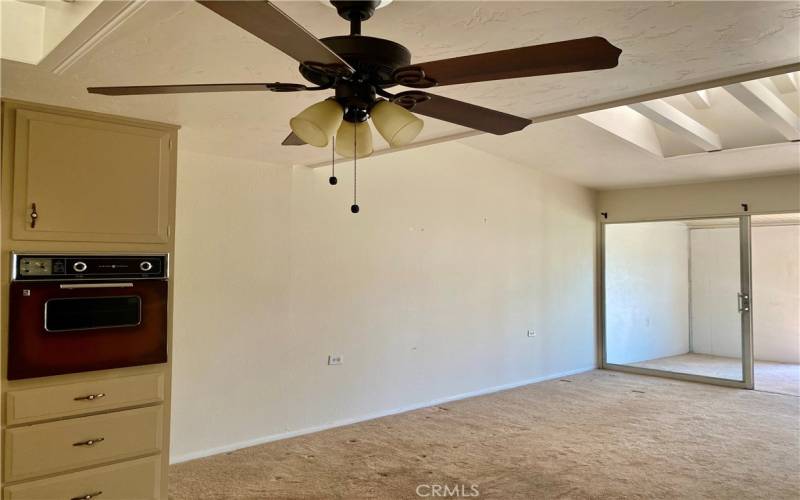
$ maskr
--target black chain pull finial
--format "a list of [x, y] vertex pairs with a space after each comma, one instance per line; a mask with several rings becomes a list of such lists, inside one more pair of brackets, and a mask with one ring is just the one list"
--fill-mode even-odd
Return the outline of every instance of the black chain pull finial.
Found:
[[351, 206], [351, 212], [355, 214], [355, 213], [359, 213], [360, 209], [359, 205], [357, 203], [357, 150], [356, 127], [356, 122], [352, 122], [354, 123], [354, 136], [353, 140], [354, 148], [354, 172], [353, 195], [353, 203]]
[[331, 164], [332, 168], [331, 175], [329, 178], [329, 184], [331, 185], [335, 185], [338, 183], [338, 179], [335, 175], [335, 135], [332, 139], [332, 162]]

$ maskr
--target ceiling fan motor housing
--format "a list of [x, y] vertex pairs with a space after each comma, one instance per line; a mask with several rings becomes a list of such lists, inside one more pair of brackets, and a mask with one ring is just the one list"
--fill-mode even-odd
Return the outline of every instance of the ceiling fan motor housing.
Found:
[[344, 35], [320, 39], [323, 43], [355, 69], [355, 73], [348, 75], [331, 73], [326, 67], [307, 64], [300, 64], [300, 72], [306, 80], [319, 86], [336, 88], [336, 99], [345, 109], [345, 120], [355, 122], [367, 120], [369, 108], [375, 103], [377, 89], [391, 87], [397, 84], [393, 77], [396, 69], [410, 65], [411, 53], [406, 47], [390, 40], [358, 35]]
[[[397, 84], [393, 79], [393, 75], [396, 69], [409, 65], [411, 61], [411, 53], [406, 47], [393, 41], [374, 37], [355, 35], [344, 35], [324, 38], [321, 41], [356, 70], [355, 74], [350, 77], [366, 80], [379, 87], [390, 87]], [[317, 85], [324, 86], [332, 86], [339, 75], [332, 74], [323, 67], [306, 64], [300, 64], [300, 71], [305, 79]]]

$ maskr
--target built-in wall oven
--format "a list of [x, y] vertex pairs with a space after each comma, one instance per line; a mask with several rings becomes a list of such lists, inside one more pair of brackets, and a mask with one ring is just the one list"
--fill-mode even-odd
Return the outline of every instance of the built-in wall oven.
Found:
[[125, 255], [107, 254], [77, 255], [13, 254], [9, 307], [9, 336], [7, 365], [7, 376], [10, 380], [167, 362], [168, 291], [168, 255]]

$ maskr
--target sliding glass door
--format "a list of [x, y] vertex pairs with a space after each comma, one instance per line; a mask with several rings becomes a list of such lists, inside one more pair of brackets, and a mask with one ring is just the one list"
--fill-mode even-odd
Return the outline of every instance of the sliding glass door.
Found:
[[742, 387], [752, 388], [753, 377], [751, 318], [750, 247], [749, 215], [740, 217], [603, 224], [603, 361], [606, 368]]

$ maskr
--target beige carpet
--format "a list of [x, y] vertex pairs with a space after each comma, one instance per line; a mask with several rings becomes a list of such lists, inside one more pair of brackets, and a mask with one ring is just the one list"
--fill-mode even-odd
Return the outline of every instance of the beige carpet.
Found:
[[[632, 364], [632, 366], [651, 368], [682, 373], [687, 373], [736, 380], [742, 380], [742, 367], [740, 359], [702, 354], [691, 353], [682, 355], [668, 357]], [[800, 396], [800, 365], [756, 360], [754, 364], [754, 385], [756, 390]]]
[[406, 499], [430, 492], [430, 485], [462, 486], [468, 495], [473, 484], [486, 499], [629, 498], [800, 499], [800, 398], [599, 370], [580, 375], [415, 411], [172, 466], [170, 474], [170, 496], [174, 499]]

